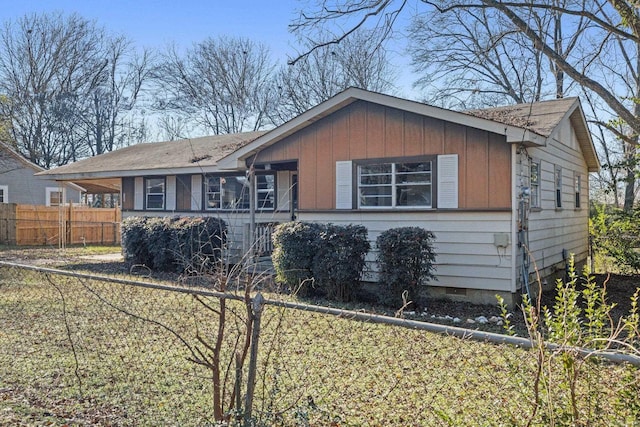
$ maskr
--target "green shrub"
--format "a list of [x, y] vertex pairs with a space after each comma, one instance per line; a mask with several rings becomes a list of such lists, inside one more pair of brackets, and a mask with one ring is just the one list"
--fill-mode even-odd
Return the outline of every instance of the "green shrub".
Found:
[[155, 271], [172, 271], [192, 273], [210, 269], [221, 259], [221, 252], [226, 240], [226, 224], [223, 220], [214, 217], [156, 218], [133, 218], [124, 219], [122, 229], [122, 243], [126, 261], [137, 264], [143, 264]]
[[320, 243], [313, 261], [313, 276], [318, 287], [323, 290], [328, 298], [344, 302], [353, 300], [359, 289], [365, 265], [365, 258], [370, 249], [367, 230], [363, 225], [349, 225], [343, 226], [327, 224], [320, 234]]
[[591, 240], [593, 251], [601, 258], [609, 258], [615, 261], [615, 267], [622, 273], [640, 273], [640, 209], [635, 209], [629, 213], [619, 209], [606, 210], [604, 206], [595, 206], [592, 210], [591, 217], [589, 221]]
[[300, 296], [309, 296], [318, 292], [312, 281], [313, 275], [313, 259], [318, 249], [321, 226], [313, 223], [290, 222], [277, 225], [272, 237], [274, 245], [272, 260], [276, 273], [276, 280], [286, 286]]
[[272, 258], [276, 272], [276, 280], [286, 285], [300, 296], [324, 295], [329, 298], [344, 301], [353, 299], [359, 287], [365, 264], [365, 257], [370, 248], [365, 227], [356, 225], [339, 226], [331, 224], [323, 225], [311, 223], [291, 222], [278, 225], [273, 235], [274, 249]]
[[151, 258], [148, 247], [147, 230], [147, 217], [131, 217], [123, 220], [121, 230], [121, 242], [125, 261], [137, 264], [149, 265], [151, 262]]
[[380, 281], [386, 288], [381, 297], [382, 302], [386, 304], [396, 306], [403, 303], [403, 294], [406, 290], [406, 301], [412, 301], [414, 305], [418, 306], [419, 288], [426, 280], [435, 278], [434, 272], [435, 268], [434, 264], [436, 256], [433, 247], [434, 234], [429, 231], [418, 227], [401, 227], [387, 230], [379, 235], [376, 241], [378, 252], [377, 258], [380, 270]]
[[181, 272], [193, 273], [211, 269], [221, 260], [223, 247], [226, 243], [226, 224], [222, 219], [213, 217], [187, 217], [176, 219], [172, 225], [173, 233], [171, 233], [177, 269]]

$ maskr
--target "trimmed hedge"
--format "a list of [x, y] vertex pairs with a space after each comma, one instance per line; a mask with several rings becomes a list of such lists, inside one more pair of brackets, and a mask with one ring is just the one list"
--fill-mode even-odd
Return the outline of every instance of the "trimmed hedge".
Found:
[[221, 258], [221, 252], [226, 242], [226, 224], [223, 220], [213, 217], [175, 217], [171, 218], [163, 217], [154, 218], [138, 217], [132, 217], [124, 220], [122, 224], [122, 243], [125, 260], [131, 263], [145, 265], [153, 270], [186, 273], [193, 273], [211, 270]]
[[434, 233], [418, 227], [400, 227], [387, 230], [379, 235], [376, 241], [378, 249], [378, 262], [380, 269], [380, 282], [385, 286], [387, 291], [381, 298], [382, 302], [389, 305], [396, 306], [403, 304], [402, 293], [407, 291], [407, 301], [412, 301], [414, 306], [418, 306], [419, 288], [426, 280], [435, 278], [434, 272], [435, 268], [434, 264], [436, 256], [433, 246]]
[[322, 224], [295, 222], [279, 224], [273, 235], [274, 248], [272, 259], [276, 272], [276, 280], [286, 285], [299, 296], [324, 295], [329, 298], [344, 301], [353, 300], [359, 288], [365, 264], [365, 257], [370, 248], [365, 227], [358, 225], [341, 226], [330, 224]]
[[279, 224], [274, 231], [272, 238], [274, 245], [272, 260], [276, 273], [276, 281], [286, 285], [296, 294], [303, 297], [317, 294], [318, 290], [313, 282], [313, 259], [318, 250], [321, 228], [320, 224], [299, 222], [295, 221]]

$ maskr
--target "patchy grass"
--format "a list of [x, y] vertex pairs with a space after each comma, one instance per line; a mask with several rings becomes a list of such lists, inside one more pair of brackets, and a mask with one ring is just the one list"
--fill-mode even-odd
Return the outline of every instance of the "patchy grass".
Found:
[[[0, 425], [213, 425], [211, 372], [187, 359], [193, 356], [188, 347], [205, 349], [196, 339], [197, 334], [210, 343], [216, 335], [217, 317], [188, 294], [54, 276], [3, 268], [0, 276]], [[525, 425], [533, 411], [535, 353], [510, 346], [486, 344], [407, 329], [267, 306], [264, 313], [256, 401], [256, 418], [265, 425], [405, 426], [442, 425]], [[577, 393], [581, 400], [580, 412], [590, 425], [633, 425], [640, 409], [640, 379], [636, 369], [592, 361], [582, 370]], [[224, 359], [233, 361], [234, 345], [244, 330], [244, 308], [240, 302], [228, 301], [231, 310]], [[538, 411], [532, 425], [549, 425], [549, 415]], [[231, 391], [233, 372], [232, 365], [225, 389]], [[205, 299], [212, 309], [220, 307], [216, 299]], [[569, 392], [558, 386], [557, 395]], [[553, 390], [555, 382], [544, 385]]]

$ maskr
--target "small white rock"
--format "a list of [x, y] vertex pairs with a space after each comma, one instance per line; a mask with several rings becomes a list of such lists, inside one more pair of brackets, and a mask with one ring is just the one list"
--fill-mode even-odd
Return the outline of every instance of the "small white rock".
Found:
[[484, 316], [479, 316], [475, 318], [475, 321], [480, 324], [484, 324], [488, 323], [488, 321], [486, 317]]
[[501, 326], [503, 325], [503, 321], [501, 320], [500, 320], [497, 322], [496, 323], [497, 326]]
[[487, 320], [491, 323], [498, 323], [501, 319], [499, 317], [495, 316], [492, 316]]
[[461, 319], [457, 317], [456, 317], [453, 319], [453, 323], [460, 323], [461, 321]]
[[446, 320], [451, 320], [454, 318], [452, 317], [448, 315], [447, 315], [443, 318]]
[[466, 322], [466, 323], [470, 324], [474, 324], [476, 323], [475, 320], [471, 319], [467, 319]]
[[417, 313], [414, 311], [407, 311], [405, 312], [404, 313], [404, 314], [412, 316], [413, 316]]

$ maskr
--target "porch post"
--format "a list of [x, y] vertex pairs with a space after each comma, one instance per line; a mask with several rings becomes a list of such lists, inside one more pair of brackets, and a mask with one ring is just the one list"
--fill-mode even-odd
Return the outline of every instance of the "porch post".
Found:
[[249, 243], [248, 254], [250, 262], [253, 262], [254, 258], [255, 250], [255, 236], [256, 220], [255, 216], [256, 210], [256, 200], [255, 175], [255, 171], [253, 165], [251, 165], [248, 171], [247, 175], [249, 186], [250, 203], [249, 204], [250, 212]]

